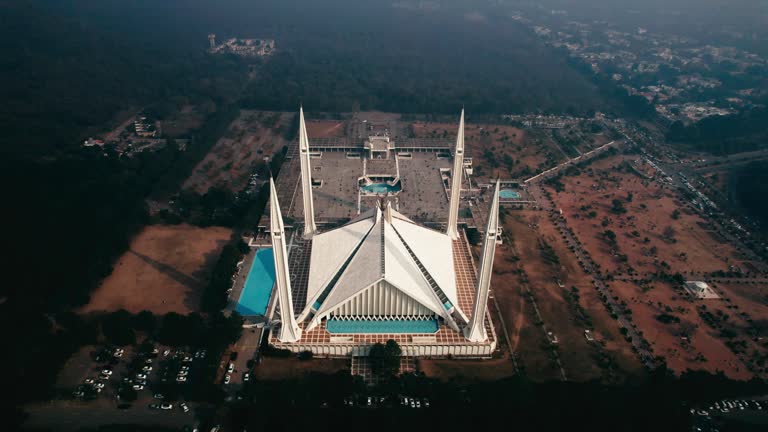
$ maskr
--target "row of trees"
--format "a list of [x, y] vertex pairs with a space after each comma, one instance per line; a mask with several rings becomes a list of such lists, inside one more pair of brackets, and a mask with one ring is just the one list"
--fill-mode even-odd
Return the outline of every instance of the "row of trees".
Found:
[[173, 312], [168, 313], [162, 316], [156, 316], [148, 311], [143, 311], [137, 314], [132, 314], [124, 310], [119, 310], [89, 320], [83, 319], [83, 327], [93, 329], [88, 330], [89, 334], [99, 326], [106, 343], [119, 346], [132, 345], [137, 342], [137, 333], [142, 333], [148, 338], [166, 345], [182, 347], [187, 346], [224, 347], [238, 339], [242, 331], [243, 319], [235, 312], [228, 317], [218, 310], [204, 316], [197, 313], [183, 315]]
[[[347, 372], [330, 375], [314, 374], [291, 380], [253, 382], [246, 390], [244, 399], [231, 407], [227, 419], [233, 429], [280, 428], [289, 417], [293, 428], [316, 428], [319, 417], [327, 424], [401, 424], [409, 428], [475, 430], [486, 428], [497, 429], [500, 421], [510, 421], [534, 430], [620, 430], [624, 431], [681, 430], [690, 428], [689, 409], [699, 403], [709, 403], [723, 398], [762, 394], [767, 388], [759, 379], [749, 382], [731, 381], [721, 373], [714, 375], [704, 372], [685, 372], [677, 379], [662, 366], [649, 377], [615, 385], [607, 385], [596, 382], [561, 382], [535, 383], [521, 376], [497, 381], [460, 383], [454, 380], [440, 380], [407, 374], [387, 381], [375, 387], [367, 387]], [[356, 399], [356, 405], [366, 405], [367, 396], [385, 397], [385, 404], [399, 406], [399, 397], [403, 396], [430, 399], [430, 409], [351, 409], [342, 402], [346, 399]]]

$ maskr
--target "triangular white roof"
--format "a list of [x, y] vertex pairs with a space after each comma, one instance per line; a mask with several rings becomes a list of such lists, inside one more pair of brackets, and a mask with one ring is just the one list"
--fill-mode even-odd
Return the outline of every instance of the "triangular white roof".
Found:
[[[314, 309], [316, 318], [322, 316], [382, 279], [439, 315], [449, 320], [449, 310], [453, 307], [458, 308], [452, 246], [452, 240], [445, 234], [418, 225], [398, 212], [388, 208], [391, 217], [388, 221], [378, 208], [344, 226], [315, 236], [312, 241], [307, 302], [302, 318]], [[434, 284], [427, 281], [430, 276]]]
[[318, 296], [323, 289], [328, 285], [349, 257], [372, 228], [374, 221], [371, 217], [351, 223], [325, 233], [315, 235], [312, 241], [310, 275], [308, 286], [307, 298], [308, 302]]

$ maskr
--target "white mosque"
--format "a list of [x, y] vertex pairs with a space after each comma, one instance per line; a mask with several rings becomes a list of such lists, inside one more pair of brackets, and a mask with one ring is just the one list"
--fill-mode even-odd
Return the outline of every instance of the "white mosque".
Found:
[[490, 357], [496, 347], [497, 339], [487, 307], [499, 219], [499, 184], [495, 188], [485, 231], [479, 268], [475, 269], [469, 245], [458, 227], [458, 216], [464, 148], [464, 114], [462, 110], [454, 156], [447, 230], [441, 232], [422, 226], [392, 208], [389, 203], [378, 205], [342, 226], [319, 233], [314, 220], [309, 144], [303, 113], [300, 109], [299, 148], [304, 215], [302, 243], [308, 248], [308, 276], [305, 307], [295, 311], [286, 235], [275, 186], [271, 180], [270, 230], [276, 276], [269, 324], [272, 329], [270, 344], [293, 352], [312, 351], [315, 355], [336, 356], [364, 356], [373, 343], [396, 339], [407, 356], [443, 356]]

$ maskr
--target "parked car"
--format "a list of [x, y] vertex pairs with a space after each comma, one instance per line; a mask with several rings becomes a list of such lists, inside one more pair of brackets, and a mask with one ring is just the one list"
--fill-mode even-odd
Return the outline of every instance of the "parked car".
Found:
[[187, 381], [187, 377], [183, 376], [178, 376], [176, 379], [177, 382], [185, 382]]
[[164, 395], [160, 393], [155, 393], [153, 396], [153, 398], [158, 399], [164, 399]]
[[226, 374], [224, 380], [224, 384], [229, 384], [231, 380], [231, 378], [229, 374]]
[[179, 406], [183, 411], [184, 413], [189, 412], [190, 409], [188, 405], [184, 402], [183, 402], [179, 404]]
[[234, 370], [234, 363], [230, 362], [227, 369], [228, 373], [232, 373]]
[[243, 382], [248, 382], [250, 379], [250, 374], [249, 372], [245, 372], [243, 375]]
[[165, 410], [171, 410], [173, 409], [173, 405], [170, 403], [163, 403], [160, 405], [160, 409]]
[[144, 388], [144, 386], [139, 384], [134, 384], [132, 388], [137, 391], [143, 390]]

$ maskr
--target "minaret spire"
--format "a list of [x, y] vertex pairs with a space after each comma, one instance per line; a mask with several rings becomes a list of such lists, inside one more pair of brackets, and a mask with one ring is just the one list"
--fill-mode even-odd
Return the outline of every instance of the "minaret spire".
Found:
[[302, 191], [303, 199], [304, 223], [304, 238], [311, 238], [317, 231], [314, 218], [314, 211], [312, 191], [312, 182], [310, 162], [309, 140], [307, 135], [303, 111], [303, 107], [300, 106], [300, 117], [299, 134], [300, 156]]
[[463, 174], [464, 142], [464, 109], [462, 108], [458, 133], [454, 157], [454, 163], [451, 175], [452, 177], [449, 216], [447, 229], [446, 233], [455, 241], [458, 237], [458, 211], [459, 207], [461, 186]]
[[295, 319], [292, 298], [284, 226], [273, 179], [270, 177], [270, 231], [273, 250], [275, 273], [275, 281], [280, 309], [281, 321], [280, 331], [277, 337], [281, 342], [295, 342], [301, 338], [301, 331]]
[[464, 330], [465, 337], [471, 342], [481, 342], [487, 340], [487, 333], [484, 325], [489, 294], [490, 282], [494, 259], [496, 243], [496, 239], [499, 223], [499, 194], [500, 182], [497, 180], [486, 227], [479, 272], [477, 277], [476, 294], [472, 317], [469, 324]]

